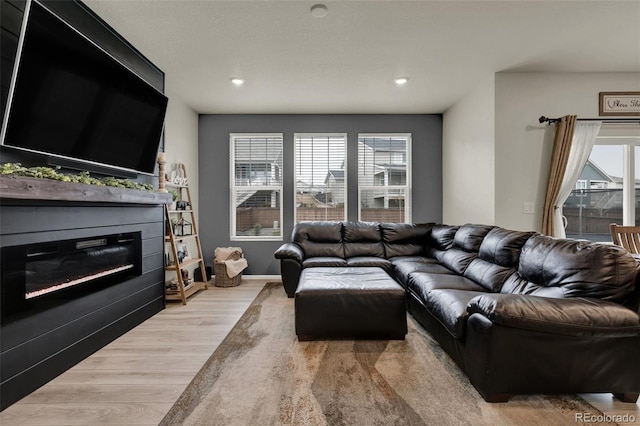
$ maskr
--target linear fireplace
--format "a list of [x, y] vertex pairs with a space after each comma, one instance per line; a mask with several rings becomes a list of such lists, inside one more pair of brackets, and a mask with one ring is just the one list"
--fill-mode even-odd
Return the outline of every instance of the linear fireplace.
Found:
[[112, 285], [120, 283], [142, 274], [141, 232], [132, 233], [103, 235], [93, 237], [15, 246], [2, 247], [1, 252], [2, 278], [1, 285], [2, 325], [10, 323]]

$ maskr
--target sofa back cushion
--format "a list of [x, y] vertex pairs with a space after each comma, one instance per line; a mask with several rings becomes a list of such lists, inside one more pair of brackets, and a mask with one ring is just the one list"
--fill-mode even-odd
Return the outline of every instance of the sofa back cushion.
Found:
[[558, 239], [542, 235], [534, 235], [524, 244], [520, 257], [517, 272], [507, 279], [501, 291], [503, 293], [531, 294], [535, 295], [560, 298], [577, 297], [591, 297], [623, 303], [634, 289], [638, 267], [636, 260], [624, 249], [610, 244], [594, 243], [582, 240]]
[[497, 265], [514, 268], [518, 266], [521, 252], [524, 245], [529, 238], [535, 234], [535, 232], [527, 232], [508, 230], [499, 227], [495, 227], [484, 238], [478, 252], [478, 258]]
[[388, 259], [399, 256], [421, 256], [425, 254], [425, 249], [427, 242], [427, 238], [433, 226], [431, 223], [425, 224], [387, 223], [381, 223], [380, 227], [382, 231], [382, 235], [386, 258]]
[[350, 258], [355, 257], [368, 256], [384, 258], [385, 254], [382, 238], [382, 234], [379, 223], [361, 222], [345, 222], [343, 225], [343, 240], [345, 257]]
[[456, 233], [460, 226], [454, 226], [439, 224], [437, 224], [432, 227], [427, 239], [427, 246], [426, 253], [428, 257], [437, 258], [439, 254], [443, 253], [448, 250], [453, 246], [453, 241]]
[[495, 226], [488, 225], [466, 224], [459, 228], [454, 237], [452, 248], [459, 249], [469, 252], [478, 253], [480, 247], [485, 237]]
[[485, 288], [489, 291], [494, 292], [500, 291], [507, 278], [516, 271], [519, 261], [521, 251], [524, 244], [535, 233], [531, 232], [523, 232], [507, 230], [499, 227], [495, 227], [488, 232], [482, 241], [479, 248], [477, 257], [473, 259], [465, 271], [464, 276], [471, 279]]
[[295, 225], [292, 234], [292, 241], [300, 246], [303, 251], [305, 258], [324, 256], [325, 257], [335, 257], [344, 258], [344, 250], [342, 240], [342, 222], [326, 222], [314, 221], [312, 222], [301, 222]]
[[467, 224], [460, 227], [455, 234], [452, 246], [450, 249], [438, 255], [437, 258], [441, 263], [449, 269], [463, 276], [465, 271], [473, 259], [477, 257], [480, 246], [484, 238], [494, 226], [484, 225]]

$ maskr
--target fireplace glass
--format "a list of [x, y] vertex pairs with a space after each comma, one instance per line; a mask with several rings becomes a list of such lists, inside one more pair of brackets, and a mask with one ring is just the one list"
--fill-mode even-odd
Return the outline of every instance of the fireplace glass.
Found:
[[134, 233], [104, 235], [87, 238], [14, 246], [2, 247], [1, 255], [2, 285], [1, 289], [2, 305], [2, 324], [14, 321], [35, 311], [48, 309], [78, 297], [127, 280], [133, 276], [141, 275], [141, 236], [139, 231]]

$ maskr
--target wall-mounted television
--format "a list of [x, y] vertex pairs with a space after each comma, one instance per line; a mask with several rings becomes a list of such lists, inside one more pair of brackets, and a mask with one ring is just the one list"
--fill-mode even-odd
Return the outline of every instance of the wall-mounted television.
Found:
[[1, 142], [3, 147], [23, 150], [86, 165], [90, 171], [90, 164], [140, 173], [153, 174], [168, 101], [167, 97], [53, 12], [40, 2], [33, 0], [27, 2], [19, 43], [19, 50], [14, 67], [9, 96], [2, 125]]

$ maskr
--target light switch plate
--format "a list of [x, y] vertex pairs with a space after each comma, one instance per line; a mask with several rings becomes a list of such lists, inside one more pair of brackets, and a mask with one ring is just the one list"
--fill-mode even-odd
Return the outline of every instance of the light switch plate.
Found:
[[523, 211], [525, 214], [533, 214], [535, 209], [534, 208], [534, 203], [532, 202], [524, 202], [524, 206]]

